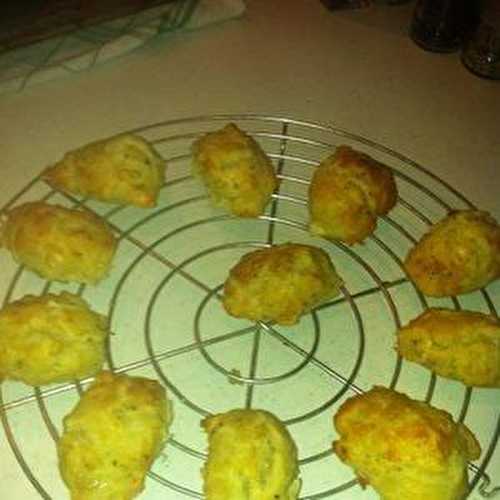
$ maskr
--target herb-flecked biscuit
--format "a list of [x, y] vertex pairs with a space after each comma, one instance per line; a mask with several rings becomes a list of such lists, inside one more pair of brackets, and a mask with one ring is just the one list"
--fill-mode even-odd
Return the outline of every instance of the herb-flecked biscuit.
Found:
[[152, 207], [156, 205], [158, 195], [164, 180], [165, 163], [150, 143], [143, 138], [133, 134], [124, 134], [118, 136], [88, 144], [65, 154], [62, 160], [47, 168], [43, 174], [44, 179], [53, 187], [63, 191], [106, 202], [121, 204], [128, 204], [140, 207]]
[[339, 294], [342, 280], [338, 275], [327, 253], [322, 249], [308, 245], [288, 243], [257, 250], [244, 255], [231, 270], [224, 286], [223, 306], [230, 315], [252, 320], [271, 321], [284, 325], [289, 325], [297, 323], [300, 316], [321, 303], [334, 297]]
[[467, 461], [479, 458], [480, 447], [471, 431], [461, 423], [455, 423], [447, 412], [415, 400], [393, 390], [380, 387], [375, 387], [364, 394], [355, 396], [344, 402], [334, 417], [334, 423], [340, 438], [334, 443], [334, 451], [343, 462], [352, 467], [363, 485], [370, 485], [379, 493], [381, 500], [463, 500], [467, 492]]
[[108, 323], [105, 317], [93, 311], [83, 299], [66, 291], [58, 295], [49, 293], [39, 296], [28, 295], [17, 301], [7, 304], [0, 312], [0, 379], [18, 380], [34, 386], [59, 382], [66, 382], [95, 375], [101, 369], [105, 355], [105, 342], [108, 335]]
[[192, 165], [194, 174], [199, 177], [206, 187], [214, 203], [222, 207], [232, 214], [243, 217], [256, 217], [262, 214], [278, 184], [278, 180], [271, 161], [256, 141], [237, 127], [231, 123], [220, 130], [208, 133], [193, 143], [193, 161]]
[[297, 500], [301, 482], [298, 475], [297, 449], [287, 429], [277, 417], [267, 411], [248, 409], [239, 409], [205, 418], [201, 424], [208, 435], [209, 450], [207, 459], [203, 472], [205, 499], [212, 500]]
[[72, 500], [130, 500], [143, 491], [146, 474], [161, 451], [167, 439], [172, 418], [171, 406], [164, 389], [157, 381], [145, 378], [101, 372], [91, 386], [85, 392], [75, 407], [64, 419], [64, 431], [58, 443], [59, 464], [62, 476], [70, 491]]
[[427, 295], [436, 297], [457, 295], [469, 292], [483, 287], [500, 276], [500, 227], [493, 217], [486, 212], [475, 210], [462, 210], [453, 212], [431, 228], [409, 252], [405, 261], [405, 267], [408, 274], [419, 290]]
[[9, 211], [0, 229], [0, 245], [10, 251], [17, 261], [47, 280], [73, 281], [82, 283], [95, 284], [107, 275], [117, 246], [116, 240], [108, 224], [101, 218], [89, 211], [66, 208], [58, 205], [53, 205], [43, 202], [31, 202], [16, 207]]
[[459, 311], [436, 308], [431, 308], [420, 315], [399, 330], [397, 337], [397, 349], [403, 358], [422, 365], [442, 376], [458, 380], [469, 386], [500, 387], [500, 321], [492, 316], [478, 312], [468, 311]]
[[397, 202], [397, 189], [393, 174], [390, 168], [367, 155], [355, 150], [348, 146], [342, 145], [337, 147], [335, 152], [321, 163], [315, 171], [309, 189], [310, 232], [331, 240], [336, 240], [351, 244], [362, 242], [366, 238], [376, 229], [377, 217], [387, 214]]

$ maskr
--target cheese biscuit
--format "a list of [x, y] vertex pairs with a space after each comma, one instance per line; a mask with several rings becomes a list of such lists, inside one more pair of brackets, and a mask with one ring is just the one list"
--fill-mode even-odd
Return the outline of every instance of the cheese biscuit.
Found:
[[467, 311], [459, 311], [431, 308], [400, 329], [397, 336], [397, 350], [403, 358], [420, 364], [442, 376], [458, 380], [469, 386], [500, 387], [500, 321], [494, 317], [477, 312]]
[[0, 229], [0, 245], [11, 252], [16, 261], [48, 280], [73, 281], [94, 284], [106, 276], [110, 267], [117, 243], [107, 223], [96, 215], [88, 211], [71, 209], [56, 205], [51, 205], [44, 202], [31, 202], [14, 208], [7, 213], [7, 217]]
[[232, 214], [243, 217], [256, 217], [262, 214], [274, 191], [279, 184], [271, 161], [256, 141], [233, 124], [228, 124], [223, 129], [206, 134], [193, 144], [193, 173], [200, 178], [205, 185], [215, 205], [222, 207]]
[[91, 310], [86, 302], [78, 296], [65, 292], [58, 295], [48, 293], [38, 297], [30, 295], [7, 305], [0, 311], [0, 379], [9, 379], [18, 380], [34, 386], [59, 382], [65, 382], [94, 375], [101, 369], [105, 354], [105, 341], [108, 335], [107, 318]]
[[362, 485], [370, 484], [384, 500], [463, 500], [467, 492], [467, 461], [479, 458], [480, 448], [473, 434], [463, 424], [455, 423], [447, 412], [435, 408], [423, 402], [413, 400], [403, 394], [381, 387], [375, 387], [365, 394], [354, 396], [343, 403], [334, 418], [334, 423], [340, 439], [334, 443], [334, 451], [343, 462], [353, 468]]
[[286, 427], [271, 413], [260, 410], [240, 409], [209, 417], [201, 423], [207, 433], [209, 446], [208, 456], [203, 472], [205, 499], [212, 500], [297, 500], [301, 482], [298, 477], [297, 449]]
[[335, 153], [324, 160], [315, 171], [309, 189], [310, 231], [329, 240], [336, 240], [351, 244], [362, 242], [366, 238], [375, 230], [378, 216], [387, 214], [397, 202], [397, 189], [392, 172], [388, 167], [370, 157], [347, 146], [343, 145], [337, 147]]
[[134, 205], [140, 207], [151, 207], [155, 206], [160, 189], [164, 182], [164, 175], [165, 165], [163, 160], [150, 143], [141, 137], [133, 134], [124, 134], [108, 139], [94, 142], [69, 152], [65, 154], [62, 160], [47, 168], [43, 173], [43, 177], [49, 185], [59, 190], [106, 202], [114, 203], [122, 205]]
[[439, 297], [456, 295], [466, 293], [483, 287], [500, 276], [500, 227], [494, 219], [488, 213], [475, 210], [463, 210], [453, 212], [431, 228], [410, 251], [405, 260], [405, 267], [408, 274], [419, 290], [427, 295]]
[[101, 372], [71, 412], [64, 419], [64, 431], [58, 443], [59, 464], [62, 476], [70, 491], [72, 500], [128, 500], [133, 498], [143, 490], [145, 477], [155, 459], [160, 453], [167, 439], [172, 418], [172, 410], [164, 389], [158, 382], [145, 378]]
[[337, 296], [343, 283], [326, 252], [319, 248], [307, 245], [287, 243], [257, 250], [243, 256], [231, 270], [224, 286], [223, 306], [230, 315], [252, 320], [271, 321], [284, 325], [291, 325], [297, 323], [301, 315], [323, 302]]

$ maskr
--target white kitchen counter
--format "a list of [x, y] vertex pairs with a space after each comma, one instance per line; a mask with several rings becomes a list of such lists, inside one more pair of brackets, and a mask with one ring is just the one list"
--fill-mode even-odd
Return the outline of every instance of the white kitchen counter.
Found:
[[[254, 113], [284, 116], [336, 126], [378, 142], [412, 159], [445, 180], [477, 206], [490, 212], [500, 221], [500, 83], [476, 78], [463, 67], [457, 54], [432, 54], [419, 49], [406, 35], [412, 5], [374, 8], [361, 11], [328, 12], [318, 0], [249, 0], [245, 17], [191, 32], [168, 35], [139, 50], [86, 72], [31, 87], [21, 93], [0, 96], [0, 206], [13, 196], [46, 165], [60, 158], [66, 151], [93, 140], [162, 121], [218, 113]], [[36, 475], [54, 500], [63, 500], [65, 493], [58, 476], [52, 442], [40, 437], [34, 430], [41, 420], [39, 413], [32, 419], [22, 414], [33, 402], [8, 411], [16, 415], [15, 431], [19, 440], [34, 443], [40, 438], [40, 447], [31, 448], [29, 461]], [[4, 437], [0, 432], [0, 496], [3, 500], [40, 499], [15, 461]], [[475, 391], [471, 421], [484, 411], [490, 414], [482, 442], [491, 437], [500, 400], [500, 391]], [[144, 499], [174, 499], [185, 497], [149, 480]], [[0, 292], [3, 298], [14, 269], [2, 251]], [[496, 485], [500, 486], [500, 450], [496, 449], [487, 470]], [[355, 488], [337, 496], [341, 499], [376, 499], [372, 491]], [[496, 284], [489, 289], [496, 308], [500, 311], [500, 286]], [[344, 468], [339, 477], [348, 478], [351, 472]], [[481, 499], [477, 490], [470, 498]], [[455, 384], [450, 391], [458, 391]]]

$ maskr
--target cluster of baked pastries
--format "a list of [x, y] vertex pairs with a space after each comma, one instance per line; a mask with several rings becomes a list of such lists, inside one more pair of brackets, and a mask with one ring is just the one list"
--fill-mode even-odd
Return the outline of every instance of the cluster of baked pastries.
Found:
[[[45, 279], [88, 284], [95, 284], [108, 275], [117, 245], [117, 240], [109, 224], [94, 213], [85, 209], [69, 208], [45, 202], [32, 202], [15, 207], [7, 213], [0, 229], [0, 245], [8, 249], [16, 260]], [[66, 154], [62, 160], [47, 168], [41, 175], [51, 187], [71, 195], [78, 195], [106, 202], [141, 207], [151, 207], [155, 206], [160, 189], [164, 181], [164, 161], [151, 145], [142, 138], [130, 133], [88, 144]]]
[[[172, 408], [164, 389], [156, 381], [102, 371], [108, 328], [106, 318], [96, 312], [79, 296], [65, 292], [21, 299], [7, 305], [0, 313], [0, 380], [11, 379], [38, 385], [97, 376], [76, 406], [64, 420], [64, 432], [58, 444], [61, 473], [74, 499], [130, 499], [142, 491], [147, 471], [164, 446], [172, 420]], [[388, 389], [375, 388], [344, 403], [334, 418], [339, 439], [333, 446], [338, 457], [354, 469], [362, 484], [371, 484], [385, 500], [402, 499], [461, 500], [467, 489], [466, 461], [478, 458], [481, 449], [470, 431], [445, 412]], [[208, 436], [209, 453], [203, 472], [205, 498], [209, 500], [296, 500], [300, 489], [297, 447], [282, 421], [264, 410], [234, 410], [207, 418], [201, 423]], [[230, 316], [293, 326], [304, 314], [339, 295], [344, 284], [327, 252], [315, 246], [288, 243], [259, 248], [243, 256], [230, 271], [224, 286], [223, 306]], [[118, 242], [107, 222], [87, 210], [35, 202], [16, 207], [7, 214], [0, 229], [0, 244], [10, 251], [16, 260], [45, 279], [95, 284], [108, 274]], [[389, 213], [398, 200], [397, 186], [391, 169], [363, 153], [341, 145], [316, 168], [310, 185], [308, 202], [311, 234], [350, 245], [361, 243], [375, 231], [378, 218]], [[408, 276], [423, 294], [441, 297], [465, 293], [481, 288], [500, 276], [500, 228], [491, 216], [478, 210], [455, 211], [436, 225], [411, 249], [404, 264]], [[491, 316], [477, 312], [429, 309], [397, 332], [397, 351], [405, 358], [447, 377], [471, 386], [500, 387], [500, 322]], [[71, 151], [43, 173], [43, 178], [56, 190], [105, 202], [146, 208], [155, 206], [164, 178], [165, 163], [150, 143], [135, 135], [125, 134]], [[220, 130], [206, 134], [192, 144], [193, 172], [205, 185], [214, 203], [237, 217], [258, 217], [263, 214], [280, 182], [271, 161], [256, 140], [231, 123]]]

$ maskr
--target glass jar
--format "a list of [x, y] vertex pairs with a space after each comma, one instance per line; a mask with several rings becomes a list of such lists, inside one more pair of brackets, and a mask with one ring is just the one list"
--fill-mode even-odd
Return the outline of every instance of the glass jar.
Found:
[[466, 68], [475, 74], [482, 77], [493, 79], [500, 79], [500, 3], [496, 0], [484, 0], [480, 3], [479, 22], [476, 28], [471, 32], [464, 45], [462, 52], [462, 61]]
[[414, 13], [410, 29], [410, 35], [414, 42], [426, 50], [437, 52], [452, 52], [458, 50], [462, 42], [466, 24], [466, 18], [467, 0], [418, 0], [416, 4]]

